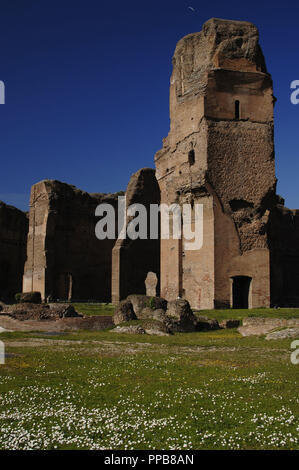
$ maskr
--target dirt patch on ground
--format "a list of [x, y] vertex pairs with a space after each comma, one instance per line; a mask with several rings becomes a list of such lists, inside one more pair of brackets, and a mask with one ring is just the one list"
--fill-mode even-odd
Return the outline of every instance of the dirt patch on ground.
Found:
[[36, 321], [54, 321], [58, 319], [65, 318], [78, 318], [83, 316], [78, 314], [72, 305], [66, 304], [46, 304], [24, 303], [19, 304], [11, 305], [6, 305], [3, 309], [1, 315], [7, 315], [16, 320], [21, 321], [35, 320]]
[[295, 319], [271, 318], [247, 318], [243, 320], [243, 325], [238, 329], [239, 333], [243, 336], [260, 336], [265, 335], [276, 329], [280, 328], [284, 328], [299, 327], [299, 319], [293, 318]]
[[113, 327], [114, 325], [110, 316], [94, 316], [70, 318], [35, 320], [20, 320], [9, 315], [0, 314], [0, 327], [11, 331], [28, 332], [38, 332], [36, 331], [51, 332], [76, 331], [81, 330], [90, 330], [101, 331]]
[[172, 345], [159, 344], [141, 343], [117, 342], [103, 341], [93, 341], [72, 340], [40, 338], [27, 338], [29, 339], [15, 340], [8, 340], [7, 344], [12, 347], [69, 347], [86, 346], [101, 347], [108, 349], [121, 351], [125, 350], [129, 352], [138, 351], [152, 350], [156, 352], [165, 352], [170, 349], [174, 352], [177, 351], [181, 353], [195, 353], [205, 351], [215, 351], [232, 352], [237, 349], [233, 347], [225, 347], [203, 346], [197, 346], [191, 347]]

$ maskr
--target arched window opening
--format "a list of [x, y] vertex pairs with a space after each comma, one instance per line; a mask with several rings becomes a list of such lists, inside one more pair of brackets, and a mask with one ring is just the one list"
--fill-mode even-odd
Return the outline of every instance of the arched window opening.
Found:
[[232, 292], [233, 302], [232, 309], [249, 309], [249, 299], [250, 289], [252, 278], [245, 276], [237, 276], [232, 278], [233, 282], [232, 287]]
[[195, 153], [194, 149], [193, 149], [189, 151], [188, 158], [189, 164], [190, 166], [194, 165], [195, 161]]
[[240, 119], [240, 102], [241, 101], [237, 100], [235, 102], [235, 119], [238, 120]]

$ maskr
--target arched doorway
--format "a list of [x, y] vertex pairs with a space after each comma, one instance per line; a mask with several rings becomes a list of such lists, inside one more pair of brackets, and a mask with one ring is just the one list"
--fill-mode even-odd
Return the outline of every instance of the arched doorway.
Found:
[[237, 276], [232, 278], [232, 309], [249, 309], [249, 301], [250, 289], [252, 278], [245, 276]]
[[61, 300], [72, 300], [73, 281], [73, 277], [71, 273], [63, 273], [59, 275], [58, 294], [58, 298]]

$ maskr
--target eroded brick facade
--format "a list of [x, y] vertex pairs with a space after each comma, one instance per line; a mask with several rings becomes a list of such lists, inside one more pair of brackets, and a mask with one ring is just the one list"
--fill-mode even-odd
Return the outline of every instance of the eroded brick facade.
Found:
[[50, 297], [54, 299], [95, 300], [106, 302], [111, 301], [111, 273], [112, 249], [116, 240], [97, 240], [95, 233], [96, 220], [95, 213], [96, 207], [102, 203], [110, 203], [116, 210], [118, 194], [89, 194], [67, 184], [56, 181], [45, 180], [33, 186], [31, 192], [29, 230], [27, 248], [27, 260], [25, 266], [23, 285], [23, 292], [39, 291], [44, 299]]
[[0, 300], [9, 301], [14, 299], [15, 294], [22, 291], [22, 278], [24, 270], [24, 264], [26, 257], [26, 244], [28, 229], [28, 218], [27, 214], [19, 210], [0, 201]]
[[276, 199], [275, 192], [276, 186], [273, 129], [273, 111], [274, 101], [271, 76], [267, 72], [265, 62], [258, 40], [258, 32], [255, 26], [246, 22], [213, 19], [204, 24], [202, 31], [188, 36], [179, 41], [174, 54], [170, 91], [170, 112], [171, 126], [169, 134], [163, 143], [163, 149], [156, 154], [157, 177], [161, 192], [161, 201], [168, 204], [177, 203], [204, 204], [204, 237], [202, 250], [186, 251], [181, 240], [161, 240], [161, 295], [169, 300], [181, 297], [188, 299], [194, 308], [211, 309], [215, 307], [266, 307], [270, 305], [270, 254], [267, 236], [267, 226], [271, 209]]
[[[160, 190], [155, 175], [155, 170], [149, 168], [145, 168], [140, 170], [132, 176], [128, 185], [126, 193], [126, 208], [135, 204], [141, 204], [147, 209], [147, 216], [146, 239], [141, 239], [133, 240], [128, 237], [117, 240], [113, 250], [112, 263], [112, 302], [117, 303], [131, 294], [146, 294], [146, 280], [149, 272], [155, 273], [159, 279], [160, 269], [160, 239], [151, 239], [150, 234], [150, 204], [160, 205]], [[126, 228], [132, 217], [127, 216], [126, 223]], [[156, 292], [159, 292], [159, 285], [156, 285]]]
[[[275, 101], [271, 77], [267, 70], [256, 27], [247, 22], [212, 19], [205, 23], [201, 32], [186, 36], [177, 45], [173, 59], [173, 70], [170, 86], [170, 132], [163, 142], [163, 147], [155, 156], [156, 171], [145, 168], [133, 175], [127, 189], [127, 207], [135, 203], [144, 205], [149, 213], [150, 204], [190, 204], [192, 208], [192, 226], [194, 230], [197, 204], [203, 205], [203, 246], [196, 250], [187, 250], [182, 239], [110, 240], [98, 240], [95, 235], [96, 218], [94, 209], [101, 203], [111, 203], [117, 212], [118, 195], [89, 194], [67, 184], [46, 180], [33, 186], [31, 194], [27, 256], [23, 284], [24, 291], [40, 291], [43, 298], [112, 301], [116, 303], [131, 294], [158, 294], [170, 301], [180, 297], [188, 300], [194, 308], [202, 309], [223, 308], [250, 308], [274, 306], [299, 306], [299, 211], [285, 208], [282, 198], [276, 195], [273, 109]], [[0, 205], [0, 276], [2, 293], [11, 295], [19, 291], [24, 259], [24, 242], [27, 230], [25, 213]], [[146, 235], [150, 234], [149, 218]], [[132, 220], [128, 216], [126, 226]]]

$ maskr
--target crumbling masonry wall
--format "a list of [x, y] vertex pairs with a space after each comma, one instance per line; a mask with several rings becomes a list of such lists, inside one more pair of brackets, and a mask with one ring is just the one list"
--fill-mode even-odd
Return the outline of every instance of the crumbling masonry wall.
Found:
[[[149, 168], [145, 168], [140, 170], [132, 176], [128, 185], [126, 193], [126, 203], [127, 209], [130, 205], [137, 204], [143, 204], [147, 211], [147, 239], [142, 239], [132, 240], [129, 238], [117, 240], [113, 250], [112, 265], [112, 301], [115, 305], [121, 300], [132, 294], [146, 294], [146, 290], [145, 281], [149, 272], [155, 273], [159, 280], [160, 276], [160, 243], [159, 238], [155, 239], [150, 239], [150, 204], [160, 204], [160, 190], [155, 175], [155, 170]], [[132, 218], [127, 216], [126, 227]], [[159, 284], [157, 291], [159, 292]]]
[[[271, 209], [275, 202], [276, 179], [275, 174], [273, 129], [273, 111], [274, 101], [271, 76], [267, 72], [265, 62], [258, 40], [258, 31], [252, 23], [212, 19], [205, 23], [201, 32], [189, 35], [179, 41], [174, 54], [170, 90], [170, 113], [171, 125], [169, 134], [155, 158], [162, 203], [204, 204], [204, 241], [202, 249], [197, 251], [185, 251], [181, 240], [161, 240], [161, 295], [171, 300], [180, 296], [188, 299], [194, 308], [234, 307], [233, 280], [242, 277], [249, 278], [248, 307], [266, 307], [270, 305], [270, 255], [267, 236], [267, 226]], [[192, 213], [193, 227], [195, 222], [194, 209]]]
[[[149, 273], [159, 280], [157, 293], [169, 300], [185, 298], [197, 309], [268, 307], [272, 305], [299, 306], [299, 212], [285, 208], [282, 201], [276, 194], [273, 109], [275, 101], [272, 82], [259, 43], [258, 30], [253, 24], [246, 22], [211, 19], [204, 24], [201, 32], [188, 35], [178, 43], [173, 58], [173, 69], [170, 85], [170, 132], [163, 142], [163, 147], [155, 156], [156, 171], [144, 168], [131, 177], [127, 190], [127, 207], [137, 202], [146, 206], [148, 214], [150, 204], [191, 204], [191, 229], [198, 222], [195, 209], [197, 204], [203, 205], [203, 245], [201, 249], [187, 251], [183, 240], [161, 240], [149, 238], [149, 218], [147, 240], [97, 240], [95, 233], [95, 209], [99, 203], [110, 203], [117, 209], [117, 194], [107, 195], [86, 193], [63, 183], [47, 180], [34, 185], [31, 193], [29, 230], [23, 288], [25, 292], [35, 290], [41, 292], [43, 298], [111, 301], [116, 303], [130, 294], [145, 294], [145, 281]], [[22, 270], [23, 243], [26, 230], [25, 214], [0, 209], [0, 295], [15, 293]], [[11, 267], [18, 267], [8, 278]], [[126, 226], [132, 220], [127, 217]], [[187, 228], [183, 224], [183, 235]]]
[[29, 225], [29, 231], [27, 247], [27, 260], [25, 266], [23, 285], [23, 292], [40, 291], [43, 299], [50, 297], [55, 299], [92, 300], [107, 302], [111, 300], [111, 273], [112, 251], [115, 240], [97, 240], [95, 233], [96, 220], [95, 209], [100, 203], [111, 203], [116, 210], [118, 194], [89, 194], [67, 184], [56, 181], [45, 180], [33, 186], [31, 191]]
[[279, 202], [272, 210], [270, 219], [268, 232], [271, 255], [271, 302], [272, 306], [289, 307], [299, 307], [299, 211], [297, 210], [291, 210], [284, 207], [284, 202], [281, 198]]
[[24, 265], [26, 257], [26, 244], [28, 229], [28, 219], [27, 214], [14, 207], [7, 205], [0, 200], [0, 300], [9, 301], [14, 299], [14, 295], [22, 291], [22, 278], [24, 270]]

